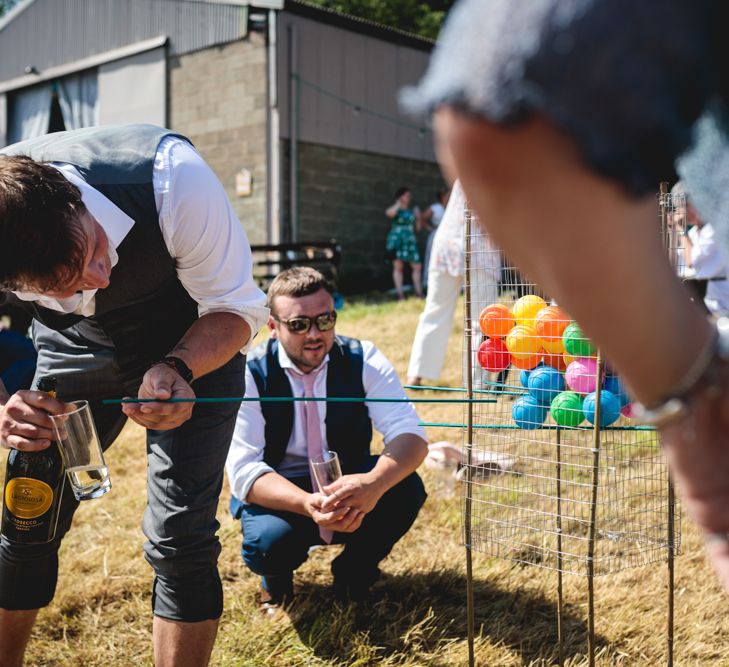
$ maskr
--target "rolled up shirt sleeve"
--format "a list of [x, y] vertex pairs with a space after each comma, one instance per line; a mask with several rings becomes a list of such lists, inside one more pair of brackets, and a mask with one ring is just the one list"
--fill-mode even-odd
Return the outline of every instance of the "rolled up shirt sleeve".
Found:
[[[275, 471], [269, 465], [264, 462], [265, 421], [258, 401], [244, 401], [239, 410], [234, 433], [226, 463], [226, 471], [233, 496], [239, 500], [245, 502], [250, 489], [257, 478], [264, 474]], [[250, 371], [246, 367], [246, 398], [259, 398], [258, 390]]]
[[176, 137], [168, 137], [160, 144], [154, 170], [154, 189], [159, 212], [161, 229], [171, 256], [175, 258], [178, 276], [183, 286], [197, 303], [200, 316], [216, 312], [236, 313], [249, 324], [252, 338], [241, 351], [245, 353], [249, 348], [253, 337], [266, 321], [269, 312], [265, 305], [265, 296], [255, 283], [252, 276], [252, 256], [247, 236], [230, 203], [221, 183], [212, 170], [190, 144]]
[[[427, 441], [425, 430], [420, 424], [420, 419], [412, 403], [406, 402], [391, 403], [381, 402], [365, 402], [375, 429], [382, 434], [385, 446], [399, 435], [407, 433], [413, 434]], [[363, 381], [366, 397], [401, 399], [407, 397], [395, 369], [386, 357], [369, 341], [362, 341], [364, 358], [363, 373]]]

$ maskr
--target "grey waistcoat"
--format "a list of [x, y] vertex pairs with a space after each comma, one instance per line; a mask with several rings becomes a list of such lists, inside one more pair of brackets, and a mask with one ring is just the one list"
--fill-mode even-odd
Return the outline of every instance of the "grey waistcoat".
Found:
[[70, 330], [90, 340], [97, 340], [99, 329], [113, 344], [120, 375], [123, 380], [132, 380], [141, 376], [151, 362], [167, 354], [197, 318], [197, 305], [178, 280], [174, 260], [166, 248], [159, 224], [152, 183], [153, 164], [158, 145], [163, 138], [174, 133], [156, 126], [140, 124], [92, 128], [56, 133], [18, 143], [3, 149], [2, 154], [22, 154], [41, 162], [62, 162], [74, 165], [87, 183], [104, 195], [134, 220], [134, 226], [117, 249], [119, 261], [112, 271], [108, 288], [96, 292], [94, 317], [86, 318], [73, 314], [65, 315], [16, 298], [11, 294], [3, 294], [4, 299], [29, 311], [46, 326], [59, 331]]

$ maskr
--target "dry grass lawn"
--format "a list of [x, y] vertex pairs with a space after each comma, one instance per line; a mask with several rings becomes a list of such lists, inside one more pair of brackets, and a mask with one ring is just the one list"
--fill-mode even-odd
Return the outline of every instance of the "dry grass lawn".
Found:
[[[297, 574], [298, 602], [289, 615], [270, 621], [259, 617], [253, 601], [258, 581], [241, 563], [239, 526], [227, 512], [228, 490], [224, 492], [219, 511], [223, 552], [219, 563], [227, 597], [212, 665], [233, 667], [358, 666], [458, 666], [467, 664], [465, 601], [465, 553], [461, 543], [460, 500], [430, 497], [414, 527], [383, 564], [386, 578], [369, 605], [338, 604], [331, 594], [328, 565], [338, 548], [319, 549]], [[27, 665], [101, 667], [151, 665], [150, 569], [142, 557], [140, 523], [145, 501], [145, 449], [142, 429], [130, 424], [107, 455], [114, 489], [101, 500], [84, 504], [62, 549], [58, 591], [54, 604], [41, 612], [27, 655]], [[477, 638], [476, 647], [477, 664], [486, 667], [556, 665], [556, 574], [474, 554]], [[666, 566], [659, 565], [596, 579], [598, 665], [653, 666], [666, 664]], [[689, 522], [684, 520], [683, 555], [676, 561], [675, 665], [715, 667], [729, 664], [729, 605], [706, 564], [699, 539]], [[411, 342], [422, 303], [412, 298], [405, 303], [349, 304], [342, 313], [339, 332], [372, 340], [384, 351], [404, 377]], [[565, 577], [566, 665], [586, 665], [586, 582], [582, 577]], [[461, 330], [455, 321], [443, 382], [452, 386], [460, 385]], [[424, 421], [461, 422], [463, 409], [458, 405], [430, 404], [418, 408]], [[446, 439], [460, 444], [460, 430], [430, 429], [431, 441]], [[429, 471], [424, 470], [425, 483], [433, 487]]]

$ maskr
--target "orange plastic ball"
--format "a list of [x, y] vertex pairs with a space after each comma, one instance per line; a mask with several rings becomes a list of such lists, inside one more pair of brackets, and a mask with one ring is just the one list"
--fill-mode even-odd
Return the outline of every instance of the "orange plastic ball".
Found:
[[537, 367], [537, 366], [542, 359], [541, 353], [536, 355], [527, 357], [516, 357], [513, 355], [511, 355], [511, 361], [512, 365], [521, 370], [531, 370]]
[[500, 303], [496, 303], [485, 307], [481, 312], [479, 320], [481, 330], [483, 334], [490, 338], [504, 338], [514, 326], [515, 321], [510, 310], [506, 305]]
[[559, 306], [547, 306], [539, 311], [535, 318], [534, 328], [545, 350], [555, 354], [564, 352], [564, 346], [562, 338], [564, 331], [571, 321], [568, 315]]

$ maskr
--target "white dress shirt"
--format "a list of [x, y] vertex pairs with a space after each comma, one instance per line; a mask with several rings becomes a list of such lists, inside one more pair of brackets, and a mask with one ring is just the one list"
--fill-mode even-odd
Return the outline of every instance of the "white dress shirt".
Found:
[[[260, 403], [256, 401], [244, 401], [239, 411], [235, 430], [226, 464], [227, 475], [234, 497], [245, 500], [254, 481], [263, 474], [274, 470], [263, 461], [265, 438], [265, 422]], [[363, 383], [366, 397], [389, 398], [407, 398], [396, 372], [385, 356], [370, 341], [361, 341], [363, 349]], [[426, 435], [412, 403], [365, 402], [370, 417], [376, 430], [383, 435], [385, 445], [401, 434], [412, 433], [426, 440]], [[275, 471], [287, 478], [307, 476], [309, 471], [303, 412], [295, 401], [293, 426], [285, 456]], [[282, 346], [278, 344], [278, 362], [288, 377], [294, 397], [302, 397], [304, 393], [302, 374], [288, 357]], [[328, 355], [322, 363], [324, 368], [315, 379], [314, 397], [326, 397], [327, 364], [329, 359]], [[336, 443], [327, 443], [325, 421], [327, 409], [327, 402], [317, 402], [322, 442], [336, 452]], [[246, 398], [254, 398], [260, 396], [255, 381], [247, 366], [246, 371]]]
[[[184, 288], [197, 303], [199, 316], [215, 312], [227, 312], [239, 315], [251, 328], [251, 339], [269, 317], [264, 295], [252, 279], [252, 258], [246, 234], [236, 216], [220, 182], [208, 165], [191, 145], [178, 137], [167, 136], [159, 144], [153, 167], [153, 187], [161, 231], [170, 256], [176, 260], [177, 275]], [[55, 162], [54, 166], [71, 182], [79, 188], [85, 206], [104, 230], [109, 240], [109, 256], [112, 267], [119, 263], [116, 250], [136, 222], [100, 192], [86, 183], [73, 165]], [[76, 313], [87, 317], [94, 315], [96, 289], [81, 292], [65, 299], [55, 299], [28, 292], [14, 292], [19, 298], [62, 313]], [[250, 342], [242, 351], [249, 349]]]
[[[728, 265], [724, 254], [716, 241], [714, 227], [708, 223], [701, 226], [695, 226], [690, 228], [687, 233], [691, 241], [691, 268], [694, 274], [689, 277], [708, 280], [706, 295], [704, 300], [708, 309], [712, 312], [724, 312], [729, 310], [729, 284]], [[724, 280], [714, 280], [717, 278], [724, 278]]]

